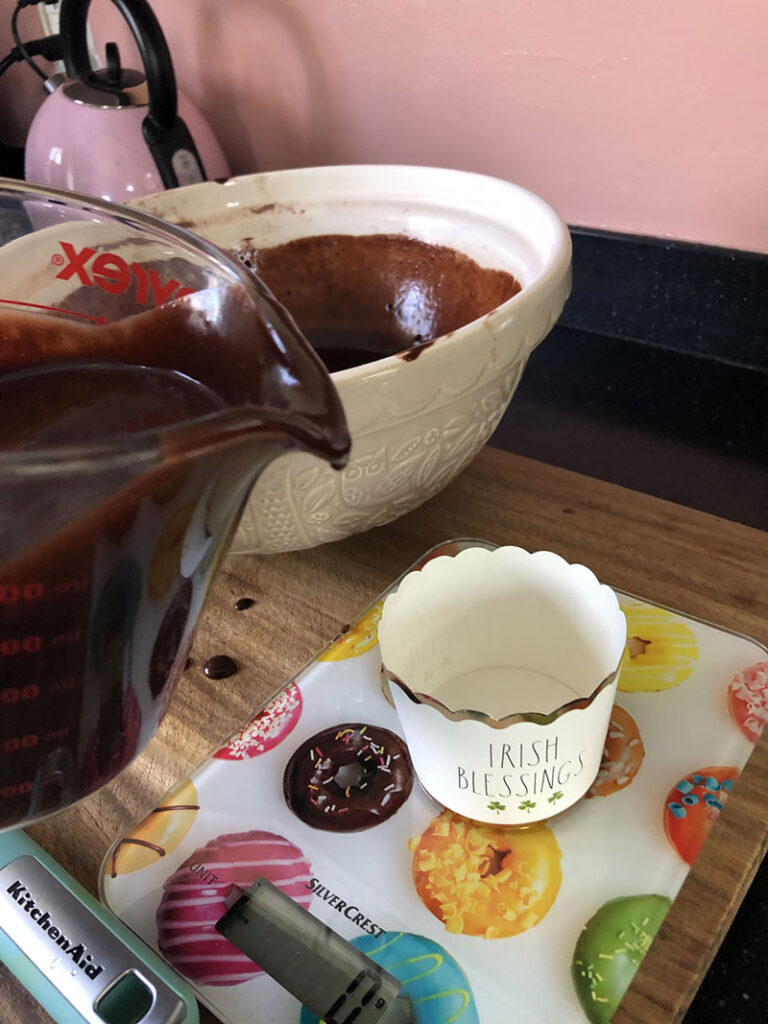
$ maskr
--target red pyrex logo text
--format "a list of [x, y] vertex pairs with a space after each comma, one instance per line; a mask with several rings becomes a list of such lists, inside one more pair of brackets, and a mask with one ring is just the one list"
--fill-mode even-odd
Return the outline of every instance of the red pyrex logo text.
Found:
[[82, 285], [89, 287], [96, 286], [107, 294], [116, 295], [124, 294], [135, 282], [136, 290], [136, 301], [144, 306], [150, 303], [159, 306], [173, 298], [177, 299], [194, 292], [193, 288], [181, 287], [180, 282], [172, 278], [164, 282], [155, 269], [148, 269], [137, 263], [129, 263], [117, 254], [106, 252], [97, 253], [96, 249], [85, 247], [78, 250], [70, 242], [60, 241], [62, 253], [53, 253], [50, 261], [61, 268], [55, 277], [67, 281], [77, 276]]

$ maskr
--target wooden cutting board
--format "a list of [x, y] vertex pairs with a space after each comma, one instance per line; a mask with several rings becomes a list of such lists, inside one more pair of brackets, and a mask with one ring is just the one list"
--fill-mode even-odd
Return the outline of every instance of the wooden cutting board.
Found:
[[[160, 732], [142, 755], [118, 779], [72, 809], [29, 830], [35, 839], [92, 892], [101, 861], [111, 841], [142, 817], [168, 789], [259, 706], [426, 549], [441, 541], [463, 535], [557, 552], [570, 561], [585, 562], [605, 583], [768, 643], [768, 538], [760, 531], [487, 447], [461, 476], [429, 503], [391, 525], [319, 549], [276, 556], [235, 556], [226, 561], [206, 605], [192, 651], [192, 663], [178, 685]], [[766, 850], [768, 831], [768, 745], [759, 742], [614, 1019], [615, 1024], [669, 1024], [680, 1021], [720, 944]], [[32, 1024], [50, 1020], [0, 966], [0, 1022]], [[208, 656], [229, 653], [240, 666], [238, 674], [218, 682], [206, 678], [201, 669]], [[234, 611], [234, 602], [245, 595], [256, 601], [247, 613]], [[214, 1017], [202, 1009], [201, 1020], [212, 1023]]]

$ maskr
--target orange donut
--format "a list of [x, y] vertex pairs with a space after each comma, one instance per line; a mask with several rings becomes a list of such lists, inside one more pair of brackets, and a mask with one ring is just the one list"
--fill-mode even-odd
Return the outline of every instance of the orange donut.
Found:
[[684, 861], [689, 864], [693, 863], [719, 814], [723, 804], [740, 772], [736, 767], [709, 766], [688, 775], [677, 782], [667, 795], [664, 808], [664, 828], [669, 841]]
[[644, 749], [639, 730], [632, 716], [617, 704], [613, 706], [602, 759], [596, 778], [585, 797], [609, 796], [627, 787], [635, 777], [644, 758]]
[[438, 557], [445, 556], [455, 556], [461, 549], [460, 544], [455, 542], [446, 542], [433, 549], [424, 556], [420, 561], [416, 563], [411, 571], [420, 571], [429, 562]]
[[561, 885], [560, 850], [552, 831], [545, 825], [537, 825], [528, 829], [500, 828], [472, 822], [447, 810], [432, 821], [422, 835], [411, 839], [408, 846], [413, 852], [412, 872], [417, 893], [427, 909], [444, 924], [448, 932], [494, 939], [517, 935], [537, 925], [553, 904]]

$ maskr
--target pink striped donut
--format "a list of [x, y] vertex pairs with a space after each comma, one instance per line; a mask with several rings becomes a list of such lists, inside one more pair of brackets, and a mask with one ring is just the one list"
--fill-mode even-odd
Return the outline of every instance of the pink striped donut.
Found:
[[245, 889], [259, 877], [265, 877], [307, 909], [313, 896], [307, 886], [311, 876], [310, 864], [299, 849], [285, 838], [267, 831], [251, 831], [220, 836], [195, 851], [163, 884], [164, 894], [156, 914], [159, 949], [172, 966], [188, 979], [200, 985], [224, 986], [240, 984], [256, 976], [262, 970], [216, 931], [214, 926], [227, 910], [226, 899], [232, 885]]
[[729, 709], [734, 720], [746, 737], [753, 743], [757, 742], [768, 722], [768, 662], [764, 661], [753, 665], [736, 674], [729, 685], [728, 692]]

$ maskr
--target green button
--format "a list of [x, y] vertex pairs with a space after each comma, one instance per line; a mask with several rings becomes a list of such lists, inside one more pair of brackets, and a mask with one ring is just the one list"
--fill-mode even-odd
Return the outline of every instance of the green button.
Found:
[[128, 971], [116, 980], [99, 998], [94, 1007], [96, 1013], [107, 1024], [140, 1024], [153, 1005], [155, 994], [148, 984], [134, 971]]

